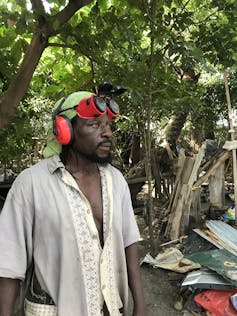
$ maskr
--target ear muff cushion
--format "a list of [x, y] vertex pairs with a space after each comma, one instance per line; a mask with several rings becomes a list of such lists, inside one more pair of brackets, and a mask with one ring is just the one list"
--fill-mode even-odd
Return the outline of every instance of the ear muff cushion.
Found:
[[71, 122], [67, 117], [63, 115], [60, 115], [55, 118], [55, 123], [54, 121], [55, 127], [55, 136], [58, 142], [62, 144], [63, 145], [67, 145], [71, 143], [73, 136], [73, 131], [72, 127]]

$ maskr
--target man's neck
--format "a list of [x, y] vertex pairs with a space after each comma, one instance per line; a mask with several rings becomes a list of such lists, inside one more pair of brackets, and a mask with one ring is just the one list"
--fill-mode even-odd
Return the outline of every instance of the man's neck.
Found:
[[98, 173], [98, 168], [97, 163], [91, 161], [85, 157], [80, 155], [77, 155], [73, 152], [69, 152], [69, 153], [66, 158], [65, 161], [63, 161], [64, 164], [66, 169], [73, 175], [78, 174], [93, 174]]

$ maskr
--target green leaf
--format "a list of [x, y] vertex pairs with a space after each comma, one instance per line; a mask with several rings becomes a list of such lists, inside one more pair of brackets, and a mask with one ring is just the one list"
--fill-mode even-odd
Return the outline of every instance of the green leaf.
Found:
[[15, 34], [14, 30], [9, 29], [5, 29], [5, 31], [3, 28], [3, 33], [1, 34], [3, 34], [0, 38], [0, 48], [4, 48], [9, 47], [13, 44], [12, 43], [16, 37], [16, 32]]
[[12, 58], [16, 64], [17, 63], [21, 60], [19, 59], [21, 59], [23, 50], [22, 49], [22, 41], [20, 40], [16, 40], [13, 45], [11, 50], [11, 54]]

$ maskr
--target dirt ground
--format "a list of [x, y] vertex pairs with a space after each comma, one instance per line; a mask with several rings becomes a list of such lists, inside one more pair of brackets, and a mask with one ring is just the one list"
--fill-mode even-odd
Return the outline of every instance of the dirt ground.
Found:
[[[153, 268], [150, 264], [143, 263], [140, 268], [144, 293], [147, 309], [147, 316], [192, 316], [192, 314], [185, 310], [179, 311], [175, 309], [175, 303], [179, 300], [180, 284], [185, 276], [181, 273], [176, 273], [171, 271], [158, 268]], [[142, 219], [137, 217], [137, 221], [141, 235], [144, 239], [138, 244], [139, 248], [139, 254], [141, 261], [147, 253], [149, 253], [149, 248], [147, 240], [144, 233], [143, 235], [144, 223]], [[129, 316], [132, 315], [132, 303], [131, 303]]]
[[154, 269], [151, 267], [145, 266], [141, 266], [141, 272], [145, 297], [147, 308], [148, 316], [177, 316], [183, 315], [183, 312], [175, 311], [174, 305], [178, 297], [178, 289], [170, 283], [169, 278], [169, 272], [159, 269]]
[[[143, 264], [141, 267], [141, 274], [144, 292], [148, 315], [146, 316], [179, 316], [183, 315], [187, 316], [192, 314], [177, 311], [174, 306], [179, 296], [179, 291], [180, 287], [178, 285], [179, 280], [182, 278], [182, 275], [169, 271], [153, 267], [147, 264]], [[139, 249], [141, 258], [143, 258], [146, 253], [146, 249], [143, 245], [139, 245]]]

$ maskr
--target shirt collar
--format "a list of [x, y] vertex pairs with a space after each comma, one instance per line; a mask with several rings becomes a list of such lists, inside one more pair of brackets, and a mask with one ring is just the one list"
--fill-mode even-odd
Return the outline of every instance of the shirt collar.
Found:
[[50, 173], [53, 174], [56, 170], [61, 168], [65, 168], [65, 167], [60, 158], [59, 155], [55, 155], [49, 158], [48, 159], [48, 164], [47, 162], [48, 168]]

